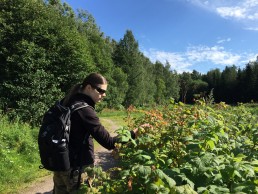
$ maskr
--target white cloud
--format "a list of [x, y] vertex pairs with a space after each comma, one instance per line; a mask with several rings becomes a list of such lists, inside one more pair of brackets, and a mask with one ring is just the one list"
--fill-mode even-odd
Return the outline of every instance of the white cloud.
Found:
[[189, 67], [193, 66], [192, 65], [191, 63], [187, 61], [187, 60], [182, 53], [175, 53], [171, 52], [161, 51], [154, 49], [150, 49], [147, 51], [148, 50], [143, 51], [144, 55], [146, 56], [154, 63], [157, 61], [162, 62], [160, 63], [164, 64], [168, 61], [171, 66], [171, 69], [178, 71], [179, 73], [183, 72], [190, 71]]
[[195, 5], [216, 13], [220, 16], [224, 18], [241, 21], [242, 22], [249, 26], [257, 26], [258, 18], [258, 1], [256, 0], [218, 0], [214, 1], [210, 0], [209, 1], [205, 0], [188, 0]]
[[231, 65], [235, 64], [240, 60], [241, 56], [236, 54], [233, 54], [224, 50], [224, 47], [218, 46], [209, 47], [205, 46], [192, 46], [194, 47], [189, 47], [187, 52], [186, 53], [187, 58], [196, 62], [202, 62], [209, 61], [214, 64], [221, 65]]
[[244, 28], [247, 30], [258, 31], [258, 27], [250, 27], [248, 28]]
[[227, 38], [225, 39], [217, 38], [220, 39], [216, 42], [219, 44], [225, 43], [226, 42], [230, 42], [231, 40], [231, 38]]
[[238, 19], [243, 19], [247, 17], [246, 14], [246, 10], [245, 8], [237, 7], [220, 7], [216, 8], [217, 13], [223, 17], [232, 17]]
[[244, 3], [247, 7], [253, 7], [258, 6], [258, 1], [256, 0], [245, 0]]
[[[229, 66], [234, 65], [242, 67], [250, 61], [255, 61], [257, 54], [251, 53], [243, 53], [239, 54], [226, 51], [224, 47], [220, 46], [215, 46], [211, 47], [200, 45], [198, 46], [192, 46], [187, 48], [186, 52], [182, 53], [169, 52], [163, 51], [159, 51], [154, 49], [150, 49], [147, 51], [143, 51], [144, 55], [146, 56], [154, 63], [158, 61], [164, 64], [168, 61], [171, 66], [171, 69], [175, 70], [180, 73], [192, 71], [196, 66], [201, 65], [205, 65], [209, 64], [211, 65], [215, 65], [219, 68], [224, 69], [225, 66]], [[211, 66], [210, 68], [215, 67]]]

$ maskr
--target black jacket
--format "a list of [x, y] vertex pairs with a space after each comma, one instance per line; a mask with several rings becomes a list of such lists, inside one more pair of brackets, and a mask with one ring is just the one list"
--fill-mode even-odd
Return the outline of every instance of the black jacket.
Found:
[[84, 108], [80, 109], [72, 114], [71, 119], [70, 141], [69, 145], [71, 165], [74, 167], [78, 167], [81, 165], [88, 165], [94, 163], [94, 149], [93, 138], [101, 145], [107, 149], [115, 149], [114, 144], [119, 141], [117, 137], [111, 137], [108, 131], [102, 125], [95, 111], [95, 104], [93, 100], [88, 96], [81, 93], [77, 93], [68, 103], [68, 107], [77, 102], [85, 102], [91, 106]]

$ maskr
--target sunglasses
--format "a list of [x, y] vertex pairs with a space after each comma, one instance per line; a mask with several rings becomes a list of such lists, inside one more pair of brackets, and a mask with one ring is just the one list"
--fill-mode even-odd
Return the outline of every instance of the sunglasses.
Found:
[[96, 86], [92, 86], [93, 88], [97, 90], [97, 92], [101, 94], [101, 95], [107, 92], [105, 91], [107, 90], [104, 90]]

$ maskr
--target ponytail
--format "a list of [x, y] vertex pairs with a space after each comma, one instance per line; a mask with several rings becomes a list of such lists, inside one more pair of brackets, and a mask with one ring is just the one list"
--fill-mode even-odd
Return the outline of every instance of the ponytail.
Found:
[[81, 84], [77, 84], [73, 86], [65, 97], [62, 104], [65, 106], [66, 106], [71, 98], [72, 97], [76, 94], [79, 93], [82, 87], [82, 85]]

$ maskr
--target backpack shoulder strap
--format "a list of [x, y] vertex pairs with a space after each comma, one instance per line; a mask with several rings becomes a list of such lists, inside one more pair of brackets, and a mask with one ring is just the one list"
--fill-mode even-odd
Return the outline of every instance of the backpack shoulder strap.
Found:
[[71, 104], [70, 110], [71, 108], [71, 113], [72, 113], [78, 110], [84, 108], [89, 107], [93, 108], [85, 102], [78, 102], [76, 103], [72, 105]]

